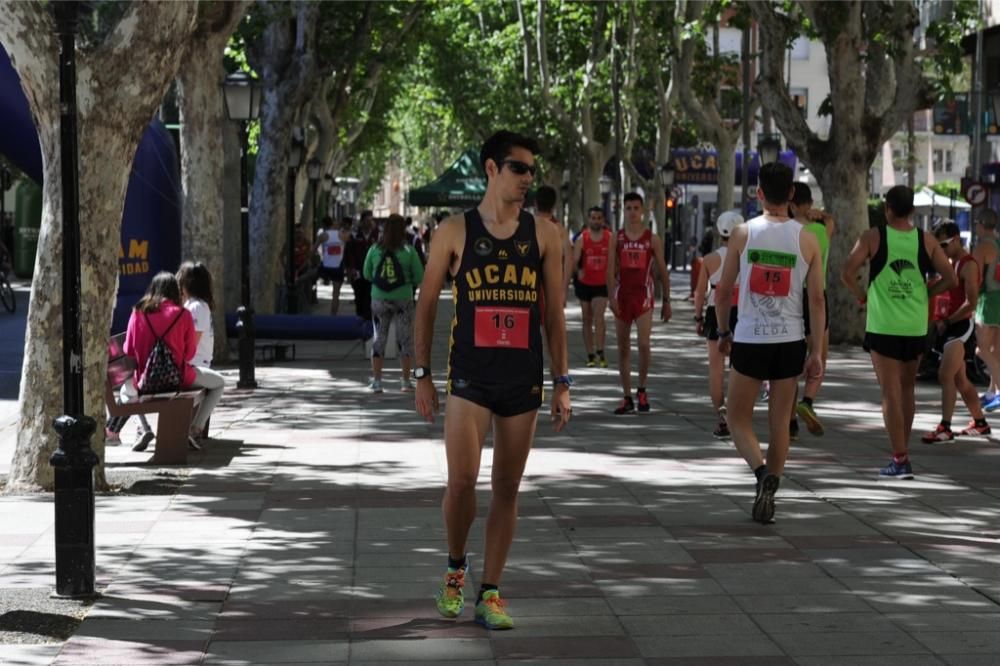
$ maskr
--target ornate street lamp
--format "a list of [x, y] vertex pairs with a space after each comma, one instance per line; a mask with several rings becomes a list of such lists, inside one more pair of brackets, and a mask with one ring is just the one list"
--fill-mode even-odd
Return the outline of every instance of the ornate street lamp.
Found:
[[608, 195], [611, 191], [613, 186], [613, 180], [606, 175], [602, 175], [599, 180], [600, 195], [604, 196]]
[[55, 545], [56, 597], [86, 598], [95, 596], [96, 565], [94, 543], [95, 515], [93, 467], [100, 462], [90, 445], [90, 439], [96, 428], [96, 422], [85, 413], [83, 376], [84, 365], [81, 317], [79, 200], [75, 41], [83, 7], [81, 2], [61, 2], [53, 4], [59, 42], [60, 145], [62, 200], [62, 310], [63, 402], [64, 414], [54, 419], [53, 425], [59, 437], [58, 447], [49, 460], [54, 469]]
[[676, 172], [675, 166], [673, 161], [669, 161], [661, 166], [662, 179], [663, 185], [668, 188], [670, 188], [674, 185]]
[[248, 137], [249, 122], [258, 118], [262, 91], [259, 82], [249, 76], [246, 72], [238, 71], [227, 76], [223, 85], [224, 98], [227, 117], [231, 120], [239, 123], [241, 153], [240, 162], [241, 256], [241, 306], [237, 309], [239, 337], [239, 376], [237, 387], [241, 389], [252, 389], [257, 387], [255, 376], [255, 344], [254, 313], [251, 300], [249, 270], [250, 257], [249, 246]]
[[781, 143], [781, 135], [776, 133], [763, 133], [758, 135], [758, 145], [759, 165], [761, 166], [778, 160], [782, 146]]

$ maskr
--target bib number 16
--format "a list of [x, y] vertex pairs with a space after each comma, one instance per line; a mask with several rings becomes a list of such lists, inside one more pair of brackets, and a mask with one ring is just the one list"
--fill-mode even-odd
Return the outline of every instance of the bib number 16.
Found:
[[528, 349], [530, 313], [528, 309], [524, 308], [477, 307], [475, 313], [475, 324], [474, 328], [475, 346], [480, 347]]

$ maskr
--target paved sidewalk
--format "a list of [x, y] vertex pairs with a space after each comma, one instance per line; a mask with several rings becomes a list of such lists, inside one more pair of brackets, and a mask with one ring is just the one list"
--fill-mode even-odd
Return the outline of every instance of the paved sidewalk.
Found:
[[[866, 356], [857, 351], [835, 350], [818, 408], [828, 433], [817, 439], [802, 431], [778, 496], [776, 525], [760, 526], [749, 519], [754, 477], [730, 444], [712, 439], [714, 420], [706, 396], [704, 343], [693, 336], [690, 305], [675, 303], [676, 322], [655, 327], [650, 414], [616, 417], [610, 413], [619, 397], [616, 370], [584, 369], [578, 307], [568, 308], [574, 385], [574, 420], [565, 434], [554, 435], [544, 414], [523, 486], [519, 528], [502, 588], [516, 623], [514, 631], [489, 633], [473, 623], [471, 606], [457, 622], [438, 617], [432, 598], [446, 558], [439, 505], [445, 473], [440, 424], [422, 424], [412, 409], [412, 395], [399, 393], [396, 363], [387, 360], [386, 394], [367, 393], [368, 366], [359, 347], [350, 343], [300, 344], [297, 362], [258, 368], [259, 391], [228, 392], [212, 424], [218, 438], [203, 457], [192, 456], [188, 476], [145, 485], [144, 495], [111, 495], [98, 498], [98, 577], [105, 591], [68, 642], [37, 646], [0, 645], [1, 664], [375, 664], [449, 661], [473, 666], [516, 663], [632, 665], [998, 664], [1000, 645], [1000, 445], [982, 438], [943, 445], [914, 444], [915, 481], [878, 481], [877, 468], [888, 460], [875, 380]], [[52, 507], [49, 497], [1, 497], [0, 502], [0, 593], [52, 586]], [[918, 391], [918, 433], [937, 422], [938, 389], [926, 383]], [[441, 302], [433, 365], [443, 368], [451, 303]], [[149, 458], [122, 447], [109, 449], [109, 464], [124, 470]], [[486, 446], [478, 514], [487, 510], [490, 450]], [[481, 564], [481, 521], [476, 521], [470, 545], [474, 566]]]

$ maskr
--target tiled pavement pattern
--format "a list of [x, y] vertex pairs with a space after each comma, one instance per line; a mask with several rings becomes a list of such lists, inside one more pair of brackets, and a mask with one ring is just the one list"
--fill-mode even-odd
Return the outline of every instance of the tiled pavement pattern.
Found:
[[[763, 527], [750, 522], [753, 478], [729, 442], [714, 441], [705, 385], [703, 344], [692, 335], [690, 306], [677, 302], [675, 323], [656, 326], [650, 414], [614, 418], [610, 412], [618, 398], [615, 370], [584, 370], [578, 310], [571, 302], [569, 328], [574, 375], [574, 420], [566, 434], [554, 435], [544, 415], [523, 486], [519, 530], [502, 587], [517, 628], [490, 634], [473, 623], [471, 605], [457, 622], [438, 618], [431, 598], [445, 562], [439, 504], [445, 471], [440, 424], [423, 425], [412, 411], [412, 397], [396, 392], [398, 371], [388, 370], [385, 395], [366, 393], [367, 367], [359, 348], [347, 343], [301, 345], [298, 362], [258, 370], [260, 391], [228, 394], [212, 424], [219, 436], [202, 459], [193, 456], [190, 477], [175, 495], [101, 497], [98, 501], [99, 578], [106, 591], [69, 642], [48, 646], [0, 646], [0, 664], [369, 664], [447, 662], [476, 666], [491, 664], [693, 665], [995, 665], [1000, 663], [1000, 445], [980, 438], [935, 447], [914, 444], [914, 482], [877, 481], [876, 468], [888, 460], [874, 378], [866, 357], [854, 350], [836, 350], [818, 409], [828, 428], [824, 438], [801, 435], [778, 496], [776, 525]], [[0, 588], [52, 585], [52, 508], [48, 498], [0, 497]], [[919, 428], [935, 423], [936, 387], [920, 386]], [[442, 369], [450, 304], [441, 303], [434, 367]], [[110, 450], [112, 465], [131, 465], [146, 458], [123, 447]], [[491, 449], [486, 446], [479, 513], [485, 514]], [[480, 561], [481, 523], [477, 521], [470, 548], [475, 567]]]

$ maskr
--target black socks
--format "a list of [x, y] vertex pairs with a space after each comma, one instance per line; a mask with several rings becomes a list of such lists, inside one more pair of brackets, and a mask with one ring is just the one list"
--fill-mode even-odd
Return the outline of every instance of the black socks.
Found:
[[477, 603], [482, 600], [484, 593], [491, 590], [498, 590], [498, 586], [494, 584], [484, 583], [480, 586], [479, 592], [477, 598]]
[[754, 473], [757, 480], [759, 482], [765, 477], [768, 471], [765, 463], [754, 469]]
[[807, 397], [809, 396], [804, 396], [801, 401], [802, 402], [811, 407], [813, 406], [813, 398]]
[[448, 568], [453, 570], [457, 570], [467, 568], [468, 562], [467, 554], [462, 556], [460, 559], [453, 559], [449, 553], [448, 560]]

